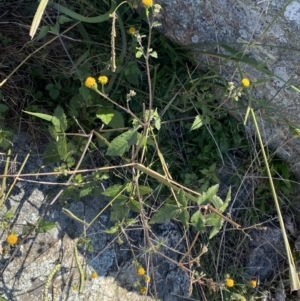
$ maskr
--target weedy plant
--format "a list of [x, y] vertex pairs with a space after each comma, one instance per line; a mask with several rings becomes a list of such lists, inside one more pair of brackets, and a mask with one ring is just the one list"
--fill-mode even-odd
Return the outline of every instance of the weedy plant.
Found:
[[[159, 24], [155, 19], [162, 7], [151, 0], [138, 1], [144, 11], [138, 18], [132, 8], [136, 6], [137, 2], [105, 1], [101, 11], [96, 4], [90, 4], [91, 13], [102, 11], [98, 17], [84, 16], [73, 11], [71, 2], [70, 8], [49, 1], [48, 6], [60, 13], [60, 17], [51, 25], [42, 25], [34, 42], [45, 41], [34, 53], [41, 52], [46, 46], [59, 40], [70, 63], [66, 73], [64, 65], [58, 70], [49, 64], [47, 72], [38, 64], [28, 66], [28, 70], [36, 84], [29, 88], [36, 101], [25, 105], [23, 113], [32, 123], [36, 122], [52, 137], [44, 152], [44, 159], [47, 164], [56, 164], [54, 171], [60, 181], [66, 181], [67, 188], [58, 192], [52, 204], [59, 198], [71, 199], [75, 202], [86, 196], [106, 196], [108, 204], [88, 223], [65, 207], [61, 209], [65, 214], [84, 225], [84, 232], [73, 250], [80, 276], [79, 292], [84, 291], [85, 275], [78, 253], [78, 246], [92, 252], [91, 238], [86, 237], [86, 231], [106, 210], [110, 210], [110, 217], [114, 224], [106, 233], [117, 234], [136, 222], [142, 223], [146, 244], [143, 248], [156, 251], [161, 244], [154, 245], [148, 227], [172, 220], [179, 222], [184, 233], [190, 233], [193, 239], [184, 234], [188, 248], [178, 264], [190, 278], [190, 294], [196, 297], [205, 295], [217, 298], [219, 291], [226, 300], [245, 300], [252, 297], [257, 284], [253, 278], [249, 283], [239, 283], [235, 276], [239, 274], [236, 270], [217, 272], [216, 278], [212, 270], [200, 268], [200, 259], [211, 253], [210, 247], [218, 244], [223, 224], [231, 226], [231, 230], [240, 228], [240, 222], [232, 220], [225, 212], [231, 200], [231, 188], [222, 197], [218, 196], [220, 180], [219, 173], [220, 166], [225, 165], [226, 155], [231, 149], [241, 149], [245, 152], [252, 152], [237, 121], [215, 100], [238, 101], [243, 94], [251, 99], [251, 89], [253, 85], [238, 66], [241, 78], [241, 84], [228, 83], [214, 70], [202, 72], [193, 67], [193, 59], [171, 42], [154, 30]], [[245, 119], [249, 116], [253, 118], [265, 165], [264, 169], [270, 181], [278, 215], [281, 216], [273, 179], [275, 173], [290, 177], [284, 164], [269, 164], [260, 135], [254, 111], [250, 102]], [[1, 206], [6, 201], [10, 190], [5, 194], [12, 137], [11, 130], [2, 128], [0, 135], [1, 146], [7, 150], [7, 163], [4, 170], [1, 192]], [[150, 282], [155, 281], [154, 275], [145, 274], [145, 268], [134, 259], [138, 275], [142, 277], [139, 287], [141, 294], [147, 294], [151, 289]], [[298, 288], [298, 278], [286, 234], [285, 239], [293, 290]], [[27, 224], [24, 236], [35, 230], [42, 232], [55, 226], [41, 218], [34, 224]], [[222, 45], [237, 62], [257, 64], [226, 44]], [[70, 30], [76, 42], [73, 47], [66, 47], [61, 37]], [[293, 192], [290, 182], [276, 182], [287, 193]], [[50, 272], [45, 288], [45, 297], [52, 277], [61, 266], [57, 266]], [[9, 107], [3, 104], [0, 108], [0, 116], [9, 115]], [[33, 38], [40, 22], [36, 17], [30, 34]], [[47, 1], [41, 1], [39, 8], [41, 18]], [[1, 88], [13, 74], [15, 69], [0, 85]], [[9, 221], [6, 217], [2, 222], [6, 228]], [[74, 25], [67, 27], [67, 23], [75, 21]], [[189, 260], [190, 266], [186, 268], [185, 260]], [[84, 46], [80, 46], [81, 39], [85, 41]], [[47, 38], [51, 32], [55, 38]], [[151, 259], [151, 251], [145, 254]], [[280, 217], [280, 225], [285, 231]], [[76, 25], [77, 31], [71, 31]], [[106, 189], [102, 182], [108, 184]], [[202, 240], [197, 242], [201, 234]], [[31, 54], [21, 64], [30, 58]]]

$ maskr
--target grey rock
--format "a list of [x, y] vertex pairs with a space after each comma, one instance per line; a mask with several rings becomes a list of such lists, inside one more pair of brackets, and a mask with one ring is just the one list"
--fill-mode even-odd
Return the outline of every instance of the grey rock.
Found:
[[[56, 264], [61, 263], [61, 267], [52, 279], [58, 294], [58, 300], [77, 301], [81, 300], [98, 301], [154, 300], [154, 278], [158, 297], [163, 300], [172, 301], [182, 300], [175, 295], [186, 296], [189, 286], [189, 280], [182, 270], [175, 264], [181, 259], [178, 251], [184, 253], [186, 248], [181, 240], [181, 231], [175, 224], [170, 222], [153, 227], [150, 232], [150, 236], [153, 246], [162, 243], [161, 247], [156, 250], [151, 251], [145, 248], [144, 232], [142, 228], [131, 228], [126, 230], [126, 236], [121, 233], [118, 237], [103, 232], [114, 224], [109, 221], [110, 211], [105, 211], [87, 231], [86, 236], [91, 239], [94, 250], [89, 253], [79, 246], [79, 258], [86, 272], [86, 279], [83, 294], [78, 294], [78, 287], [81, 281], [74, 255], [74, 247], [78, 238], [84, 232], [83, 225], [61, 212], [61, 204], [57, 203], [50, 208], [45, 219], [56, 223], [56, 227], [46, 233], [34, 234], [30, 235], [20, 246], [14, 257], [10, 257], [17, 246], [13, 248], [0, 258], [0, 272], [1, 276], [0, 289], [2, 296], [12, 301], [41, 301], [46, 280], [50, 272]], [[8, 210], [15, 212], [11, 226], [21, 238], [24, 227], [27, 222], [35, 223], [51, 201], [49, 186], [38, 183], [26, 182], [25, 176], [23, 180], [18, 182], [1, 212], [1, 219]], [[70, 200], [68, 209], [76, 216], [89, 222], [95, 217], [108, 202], [104, 197], [92, 198], [86, 198], [76, 204]], [[148, 296], [144, 296], [139, 293], [140, 287], [144, 285], [143, 278], [137, 274], [133, 254], [140, 264], [147, 268], [152, 280], [148, 285]], [[16, 151], [18, 155], [17, 171], [19, 165], [29, 149], [30, 138], [23, 135], [15, 139]], [[39, 153], [35, 147], [23, 172], [32, 172], [39, 169], [43, 162], [38, 156]], [[6, 246], [6, 238], [7, 232], [0, 230], [2, 246]], [[95, 270], [99, 277], [92, 279], [91, 274]], [[51, 284], [49, 288], [49, 300], [51, 300]], [[47, 177], [49, 181], [55, 182], [55, 178]], [[1, 162], [0, 169], [4, 169]], [[37, 177], [36, 181], [43, 180]]]
[[[284, 84], [284, 80], [296, 87], [300, 87], [299, 67], [300, 53], [292, 49], [299, 49], [300, 43], [299, 39], [295, 39], [295, 33], [299, 30], [300, 22], [300, 1], [288, 1], [283, 0], [271, 1], [256, 1], [242, 0], [238, 1], [226, 0], [156, 0], [162, 7], [158, 20], [162, 25], [158, 29], [165, 35], [181, 45], [190, 46], [191, 53], [197, 60], [202, 68], [206, 65], [201, 66], [201, 61], [213, 68], [221, 63], [220, 72], [228, 81], [234, 81], [238, 86], [240, 80], [234, 63], [230, 61], [223, 62], [218, 58], [202, 55], [206, 51], [229, 55], [219, 44], [223, 42], [235, 48], [264, 66], [274, 73], [275, 77], [267, 75], [248, 65], [241, 63], [241, 68], [244, 74], [254, 83], [259, 80], [268, 78], [267, 83], [252, 88], [251, 94], [258, 100], [258, 104], [268, 103], [266, 109], [259, 111], [259, 124], [265, 144], [275, 150], [277, 154], [289, 163], [293, 172], [299, 177], [300, 173], [299, 153], [300, 149], [300, 141], [292, 135], [286, 120], [293, 124], [299, 124], [300, 108], [298, 100], [299, 94]], [[245, 107], [248, 102], [239, 101], [244, 106], [235, 105], [232, 101], [226, 103], [236, 117], [243, 119], [245, 115]], [[254, 133], [254, 128], [250, 121], [248, 128], [250, 132]]]
[[261, 281], [271, 278], [274, 274], [282, 265], [284, 261], [285, 257], [284, 244], [282, 234], [280, 229], [268, 227], [257, 230], [252, 230], [250, 234], [251, 238], [249, 245], [250, 250], [249, 253], [249, 258], [245, 270], [245, 279], [257, 278]]

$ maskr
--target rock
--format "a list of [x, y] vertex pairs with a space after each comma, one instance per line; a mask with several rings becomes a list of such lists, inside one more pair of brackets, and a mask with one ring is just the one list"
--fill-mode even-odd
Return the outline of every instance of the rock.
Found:
[[[86, 273], [86, 279], [83, 293], [79, 295], [80, 276], [74, 254], [74, 247], [79, 237], [84, 231], [82, 224], [74, 220], [62, 212], [61, 205], [57, 202], [52, 206], [45, 219], [56, 223], [56, 227], [46, 233], [32, 234], [18, 246], [12, 247], [10, 252], [2, 256], [0, 263], [0, 288], [4, 298], [17, 301], [38, 301], [42, 300], [46, 280], [54, 266], [60, 263], [61, 267], [55, 274], [49, 286], [49, 301], [51, 296], [52, 281], [55, 286], [59, 300], [67, 300], [72, 301], [87, 300], [91, 301], [102, 300], [110, 301], [143, 300], [147, 301], [154, 300], [154, 280], [158, 297], [166, 301], [177, 301], [182, 300], [175, 295], [185, 296], [189, 288], [189, 281], [186, 275], [176, 264], [180, 259], [180, 255], [172, 249], [185, 253], [185, 247], [181, 239], [182, 235], [180, 230], [174, 223], [170, 222], [156, 226], [150, 236], [154, 247], [160, 242], [162, 246], [155, 251], [151, 252], [145, 248], [144, 231], [139, 227], [126, 229], [126, 237], [121, 233], [118, 237], [103, 232], [114, 224], [109, 221], [110, 210], [106, 210], [86, 232], [86, 237], [90, 239], [94, 250], [89, 252], [78, 246], [79, 258]], [[22, 232], [27, 222], [35, 223], [44, 211], [45, 207], [52, 201], [53, 192], [45, 181], [55, 182], [54, 177], [34, 177], [35, 182], [25, 182], [26, 178], [33, 181], [33, 177], [25, 178], [17, 183], [5, 205], [0, 217], [2, 219], [9, 208], [14, 213], [14, 218], [11, 224], [12, 229], [22, 238]], [[69, 210], [78, 217], [89, 222], [106, 206], [108, 201], [103, 197], [87, 198], [77, 203], [70, 201]], [[14, 151], [18, 152], [17, 171], [30, 146], [30, 138], [23, 135], [14, 140]], [[134, 258], [147, 270], [152, 279], [148, 285], [148, 296], [140, 295], [140, 289], [145, 283], [142, 276], [137, 275]], [[41, 152], [34, 148], [23, 172], [31, 172], [39, 169], [43, 162], [37, 155]], [[0, 233], [3, 248], [7, 247], [5, 240], [7, 233], [1, 229]], [[99, 277], [91, 278], [92, 271], [96, 271]], [[17, 250], [15, 256], [11, 257], [14, 250]], [[0, 168], [3, 169], [3, 163]]]
[[[299, 161], [300, 143], [298, 138], [293, 137], [289, 125], [297, 126], [300, 122], [299, 95], [294, 86], [300, 88], [299, 67], [300, 52], [294, 49], [299, 49], [300, 41], [294, 38], [300, 27], [300, 2], [280, 0], [274, 1], [251, 1], [213, 0], [209, 1], [197, 0], [156, 0], [162, 7], [158, 20], [162, 25], [158, 29], [168, 37], [181, 45], [190, 46], [191, 54], [198, 60], [199, 64], [204, 66], [203, 62], [211, 67], [215, 67], [221, 65], [219, 69], [223, 77], [229, 81], [233, 81], [239, 85], [240, 81], [235, 63], [229, 60], [223, 61], [219, 58], [215, 58], [209, 55], [204, 55], [205, 51], [227, 55], [231, 54], [219, 43], [225, 43], [256, 62], [260, 67], [256, 68], [252, 65], [241, 63], [241, 69], [243, 73], [254, 85], [249, 92], [256, 100], [252, 102], [253, 106], [264, 108], [257, 112], [264, 143], [269, 146], [282, 158], [288, 162], [293, 172], [300, 178], [300, 165]], [[226, 102], [228, 106], [235, 115], [241, 119], [245, 117], [245, 107], [249, 103], [240, 99], [239, 104], [234, 105], [233, 101]], [[266, 83], [255, 86], [255, 82], [266, 78]], [[249, 130], [254, 133], [254, 126], [250, 121]], [[243, 107], [238, 105], [243, 103]]]
[[251, 240], [249, 244], [250, 250], [249, 258], [245, 269], [245, 279], [258, 278], [260, 282], [271, 278], [277, 270], [281, 267], [284, 260], [284, 256], [285, 252], [283, 239], [282, 235], [281, 230], [277, 228], [266, 227], [258, 230], [257, 229], [250, 231]]

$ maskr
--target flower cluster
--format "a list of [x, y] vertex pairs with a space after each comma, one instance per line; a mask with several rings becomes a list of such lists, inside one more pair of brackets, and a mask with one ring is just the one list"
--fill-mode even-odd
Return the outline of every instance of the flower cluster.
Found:
[[88, 77], [85, 81], [85, 86], [88, 88], [93, 88], [97, 87], [96, 81], [95, 78], [91, 77]]
[[142, 276], [146, 273], [145, 272], [144, 268], [140, 267], [139, 267], [137, 271], [138, 275]]
[[98, 276], [97, 272], [93, 271], [91, 274], [91, 277], [94, 279], [98, 277]]
[[247, 78], [243, 78], [241, 82], [243, 86], [247, 88], [248, 87], [250, 86], [250, 80]]
[[104, 85], [108, 83], [108, 77], [104, 75], [100, 76], [99, 76], [98, 80], [100, 84]]
[[128, 30], [129, 35], [130, 34], [134, 34], [136, 31], [135, 27], [130, 27]]
[[153, 4], [153, 0], [142, 0], [143, 5], [147, 7], [151, 7]]
[[[97, 88], [97, 83], [95, 78], [90, 76], [91, 77], [88, 77], [85, 81], [84, 85], [88, 88], [94, 89]], [[108, 82], [108, 77], [104, 75], [102, 75], [98, 77], [98, 82], [103, 85], [107, 84]]]
[[226, 279], [225, 283], [228, 288], [232, 288], [234, 285], [234, 280], [231, 278], [227, 278], [229, 279]]
[[15, 245], [18, 241], [18, 236], [16, 234], [12, 233], [11, 234], [7, 236], [6, 242], [10, 245]]

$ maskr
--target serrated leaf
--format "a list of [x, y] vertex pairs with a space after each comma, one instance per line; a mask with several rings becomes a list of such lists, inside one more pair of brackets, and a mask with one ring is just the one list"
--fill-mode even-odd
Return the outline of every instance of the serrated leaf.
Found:
[[139, 185], [139, 192], [141, 196], [148, 194], [149, 194], [153, 191], [150, 187], [141, 185]]
[[59, 120], [60, 128], [59, 132], [65, 132], [67, 128], [67, 123], [66, 114], [65, 116], [64, 111], [61, 106], [59, 106], [55, 109], [54, 114], [54, 116]]
[[108, 188], [103, 192], [101, 193], [105, 196], [114, 198], [112, 197], [114, 197], [119, 193], [121, 193], [119, 192], [125, 188], [125, 186], [124, 185], [120, 185], [116, 184], [118, 185], [114, 185]]
[[215, 195], [217, 194], [219, 188], [219, 184], [217, 184], [215, 185], [210, 187], [207, 191], [202, 193], [202, 195], [198, 198], [197, 202], [199, 205], [202, 204], [209, 203], [210, 199]]
[[223, 205], [219, 208], [219, 211], [222, 213], [225, 211], [228, 206], [231, 199], [231, 187], [229, 187], [229, 189]]
[[164, 223], [162, 222], [168, 221], [175, 217], [180, 211], [176, 205], [166, 204], [158, 209], [154, 214], [149, 222], [149, 224]]
[[105, 233], [110, 234], [114, 234], [118, 232], [120, 223], [118, 222], [116, 223], [115, 224], [115, 225], [110, 228], [106, 230], [104, 230]]
[[109, 126], [113, 128], [113, 129], [122, 128], [124, 127], [124, 119], [123, 115], [119, 112], [115, 110], [114, 111], [114, 115], [109, 125]]
[[54, 222], [48, 221], [41, 218], [40, 218], [37, 223], [37, 227], [36, 232], [39, 233], [44, 233], [48, 231], [49, 231], [55, 227], [56, 227], [56, 223]]
[[187, 228], [188, 226], [189, 218], [189, 214], [187, 210], [185, 209], [183, 210], [182, 210], [178, 216], [178, 217], [180, 220], [183, 226]]
[[195, 118], [190, 130], [192, 131], [193, 130], [200, 128], [203, 124], [203, 117], [201, 115], [197, 115]]
[[223, 204], [223, 202], [221, 198], [219, 196], [215, 195], [210, 199], [210, 203], [212, 203], [213, 204], [215, 208], [219, 210]]
[[197, 232], [198, 231], [203, 231], [205, 228], [205, 218], [198, 209], [192, 216], [191, 219], [191, 223]]
[[51, 136], [54, 140], [57, 140], [58, 134], [55, 130], [53, 126], [51, 125], [49, 125], [48, 128], [48, 130]]
[[183, 190], [184, 189], [180, 189], [178, 196], [178, 201], [182, 206], [186, 207], [187, 203], [187, 198], [186, 200], [185, 194]]
[[118, 156], [122, 155], [127, 151], [128, 151], [131, 145], [136, 144], [137, 140], [137, 134], [136, 130], [132, 129], [125, 132], [117, 137], [113, 139], [108, 148], [106, 154], [109, 156]]
[[107, 125], [110, 123], [113, 118], [114, 114], [114, 110], [111, 108], [104, 108], [102, 109], [96, 113], [96, 116], [100, 119], [101, 119], [102, 122]]
[[129, 208], [134, 212], [139, 213], [141, 212], [141, 208], [139, 202], [133, 199], [129, 199]]
[[128, 217], [129, 211], [126, 206], [126, 200], [122, 200], [121, 202], [117, 200], [118, 202], [115, 201], [113, 204], [111, 211], [110, 220], [113, 221], [119, 221], [123, 220], [123, 219]]
[[79, 190], [79, 197], [81, 198], [86, 196], [90, 194], [92, 191], [94, 187], [90, 186], [86, 186], [88, 187], [84, 187]]
[[57, 138], [56, 144], [57, 146], [57, 150], [61, 160], [66, 160], [67, 156], [67, 144], [66, 139], [64, 135], [59, 135]]
[[210, 233], [209, 239], [210, 239], [216, 235], [220, 230], [222, 226], [224, 221], [223, 220], [221, 217], [214, 213], [212, 213], [206, 216], [206, 221], [207, 225], [213, 226], [213, 228]]

